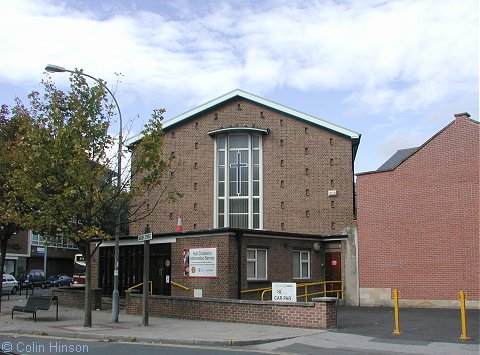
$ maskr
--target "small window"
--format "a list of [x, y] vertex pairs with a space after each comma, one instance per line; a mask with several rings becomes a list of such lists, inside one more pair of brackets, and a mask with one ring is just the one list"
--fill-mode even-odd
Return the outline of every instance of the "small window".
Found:
[[247, 249], [247, 280], [267, 280], [267, 249]]
[[309, 175], [309, 168], [306, 168], [305, 171], [305, 175]]
[[171, 133], [171, 138], [174, 139], [175, 139], [175, 133], [173, 130]]
[[293, 251], [293, 278], [306, 279], [310, 278], [310, 252], [306, 251]]
[[198, 144], [196, 141], [194, 145], [195, 149], [198, 149]]

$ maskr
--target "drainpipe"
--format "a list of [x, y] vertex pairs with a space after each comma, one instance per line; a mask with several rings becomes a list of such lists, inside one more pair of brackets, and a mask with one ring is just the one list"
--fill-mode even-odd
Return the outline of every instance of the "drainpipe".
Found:
[[241, 231], [237, 231], [236, 233], [237, 249], [237, 299], [241, 300], [241, 291], [242, 283], [241, 274], [242, 276], [241, 267], [241, 246], [242, 248], [241, 238], [243, 235]]

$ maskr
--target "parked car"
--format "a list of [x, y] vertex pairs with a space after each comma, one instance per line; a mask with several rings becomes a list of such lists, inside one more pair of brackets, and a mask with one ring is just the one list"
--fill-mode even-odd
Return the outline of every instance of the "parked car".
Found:
[[65, 286], [70, 286], [70, 285], [72, 282], [72, 277], [67, 275], [55, 275], [50, 278], [50, 286], [54, 287]]
[[50, 284], [46, 279], [44, 271], [40, 269], [34, 269], [32, 270], [26, 270], [22, 271], [18, 277], [18, 279], [21, 288], [31, 288], [41, 286], [39, 287], [44, 288]]
[[15, 278], [14, 276], [7, 274], [3, 274], [2, 285], [2, 293], [7, 293], [16, 294], [19, 288], [19, 283]]

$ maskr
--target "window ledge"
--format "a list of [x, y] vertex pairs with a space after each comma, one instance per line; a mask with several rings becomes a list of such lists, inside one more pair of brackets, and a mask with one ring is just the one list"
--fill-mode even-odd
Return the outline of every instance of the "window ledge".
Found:
[[247, 282], [250, 283], [261, 283], [270, 282], [270, 280], [268, 279], [247, 279]]

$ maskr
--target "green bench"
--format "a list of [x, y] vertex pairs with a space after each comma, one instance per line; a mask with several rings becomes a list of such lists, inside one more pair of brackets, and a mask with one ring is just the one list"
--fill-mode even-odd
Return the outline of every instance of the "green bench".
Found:
[[12, 309], [12, 320], [13, 318], [14, 312], [18, 312], [29, 313], [33, 314], [34, 321], [36, 322], [36, 314], [38, 310], [49, 310], [53, 301], [57, 302], [56, 303], [56, 320], [58, 321], [58, 296], [46, 296], [32, 295], [28, 297], [27, 302], [25, 306], [14, 306]]

